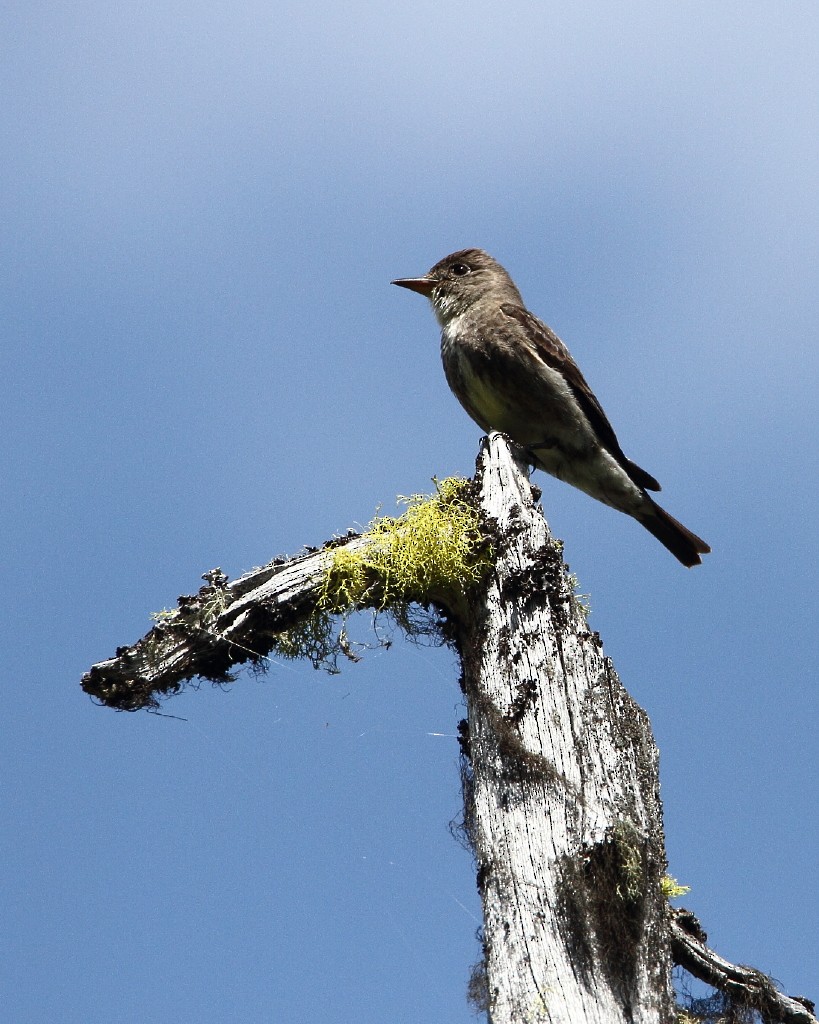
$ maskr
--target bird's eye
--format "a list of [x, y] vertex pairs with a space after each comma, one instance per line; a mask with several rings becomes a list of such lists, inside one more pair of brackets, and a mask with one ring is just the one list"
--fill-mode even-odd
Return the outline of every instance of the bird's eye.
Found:
[[464, 276], [470, 273], [470, 267], [463, 263], [455, 263], [452, 268], [452, 273], [457, 276]]

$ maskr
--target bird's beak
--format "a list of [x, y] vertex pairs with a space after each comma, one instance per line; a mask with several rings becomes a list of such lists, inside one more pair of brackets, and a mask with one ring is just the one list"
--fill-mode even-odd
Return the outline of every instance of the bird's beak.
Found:
[[427, 297], [431, 295], [432, 291], [435, 286], [436, 282], [428, 277], [422, 277], [420, 278], [411, 278], [394, 280], [391, 283], [419, 293]]

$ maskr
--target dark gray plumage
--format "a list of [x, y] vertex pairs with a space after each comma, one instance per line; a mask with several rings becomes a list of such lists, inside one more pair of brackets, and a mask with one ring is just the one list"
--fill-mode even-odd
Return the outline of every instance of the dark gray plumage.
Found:
[[502, 431], [526, 450], [533, 464], [640, 522], [686, 566], [698, 565], [709, 546], [661, 508], [646, 491], [661, 489], [656, 479], [625, 456], [606, 415], [565, 346], [551, 329], [527, 310], [514, 283], [503, 267], [481, 249], [465, 249], [444, 258], [422, 277], [391, 282], [429, 297], [442, 330], [441, 351], [447, 382], [467, 412], [482, 429]]

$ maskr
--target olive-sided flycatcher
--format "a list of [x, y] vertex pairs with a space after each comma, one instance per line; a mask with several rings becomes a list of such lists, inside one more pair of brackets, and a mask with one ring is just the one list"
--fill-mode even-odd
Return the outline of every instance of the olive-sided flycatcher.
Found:
[[481, 249], [465, 249], [445, 257], [423, 276], [391, 282], [429, 297], [442, 330], [440, 347], [448, 385], [469, 415], [485, 431], [501, 431], [523, 448], [532, 464], [639, 521], [687, 567], [702, 563], [700, 555], [710, 552], [709, 546], [660, 507], [646, 492], [660, 490], [659, 482], [625, 456], [604, 411], [563, 343], [553, 331], [526, 309], [518, 289], [504, 268]]

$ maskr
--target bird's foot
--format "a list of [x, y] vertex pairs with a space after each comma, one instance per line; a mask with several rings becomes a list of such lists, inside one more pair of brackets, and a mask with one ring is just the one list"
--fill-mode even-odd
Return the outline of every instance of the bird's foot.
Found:
[[537, 453], [540, 451], [552, 450], [558, 447], [558, 442], [554, 439], [546, 438], [541, 441], [523, 446], [522, 450], [530, 463], [534, 466], [539, 465], [539, 459]]

